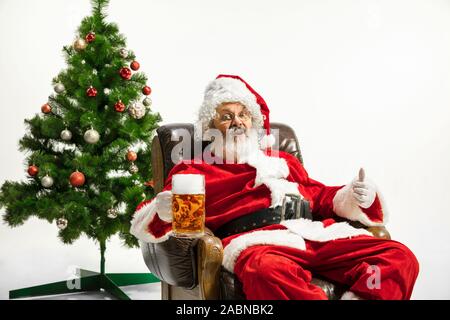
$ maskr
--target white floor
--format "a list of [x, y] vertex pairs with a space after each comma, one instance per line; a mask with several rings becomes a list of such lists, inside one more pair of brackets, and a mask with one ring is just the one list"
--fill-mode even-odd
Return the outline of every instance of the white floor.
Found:
[[[57, 237], [58, 230], [56, 226], [45, 221], [32, 217], [24, 224], [16, 228], [10, 228], [0, 221], [0, 300], [5, 300], [9, 298], [9, 291], [13, 290], [76, 278], [74, 271], [79, 268], [98, 272], [100, 259], [98, 244], [84, 236], [70, 245], [63, 244]], [[106, 273], [146, 273], [150, 272], [145, 263], [139, 248], [132, 249], [124, 247], [118, 236], [113, 236], [107, 244], [106, 257]], [[146, 299], [159, 300], [161, 296], [159, 283], [121, 287], [132, 299]], [[39, 297], [33, 299], [98, 299], [105, 300], [115, 298], [105, 292], [86, 292], [52, 296]]]

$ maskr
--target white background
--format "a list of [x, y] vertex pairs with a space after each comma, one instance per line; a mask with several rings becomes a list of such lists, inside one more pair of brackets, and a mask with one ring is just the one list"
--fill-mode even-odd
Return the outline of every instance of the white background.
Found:
[[[340, 185], [349, 182], [363, 165], [368, 176], [377, 183], [389, 206], [390, 222], [388, 226], [393, 238], [409, 246], [418, 258], [421, 268], [413, 295], [414, 299], [450, 299], [450, 195], [448, 183], [450, 179], [450, 1], [426, 0], [264, 1], [210, 0], [170, 1], [111, 0], [108, 19], [117, 23], [127, 38], [129, 48], [135, 51], [143, 71], [149, 76], [155, 110], [160, 112], [165, 123], [193, 121], [207, 83], [220, 73], [239, 74], [261, 93], [271, 109], [271, 120], [288, 123], [297, 131], [309, 176], [330, 185]], [[25, 133], [23, 121], [36, 113], [52, 91], [51, 80], [65, 65], [61, 51], [63, 45], [72, 43], [82, 18], [90, 13], [90, 2], [86, 0], [56, 1], [0, 0], [0, 131], [1, 151], [0, 182], [25, 178], [24, 155], [17, 150], [17, 142]], [[99, 251], [91, 241], [82, 238], [69, 247], [58, 242], [56, 226], [33, 218], [15, 230], [0, 224], [0, 298], [7, 298], [7, 290], [68, 278], [69, 266], [76, 265], [96, 270], [98, 266]], [[115, 236], [107, 247], [107, 272], [147, 272], [139, 250], [124, 249]]]

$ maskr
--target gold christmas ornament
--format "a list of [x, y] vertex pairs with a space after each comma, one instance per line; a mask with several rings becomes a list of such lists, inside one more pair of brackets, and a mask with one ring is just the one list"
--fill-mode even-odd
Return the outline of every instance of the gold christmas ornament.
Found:
[[87, 43], [84, 39], [78, 38], [78, 40], [77, 38], [73, 44], [73, 48], [78, 52], [83, 50], [86, 49], [87, 45]]

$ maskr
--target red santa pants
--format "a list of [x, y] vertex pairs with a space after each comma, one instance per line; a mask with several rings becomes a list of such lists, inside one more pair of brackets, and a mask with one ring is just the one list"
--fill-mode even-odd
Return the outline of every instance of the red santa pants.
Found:
[[360, 236], [350, 239], [341, 239], [325, 242], [306, 241], [306, 251], [282, 246], [264, 245], [250, 247], [244, 250], [237, 259], [234, 270], [236, 275], [243, 285], [243, 290], [246, 295], [247, 299], [327, 299], [325, 292], [320, 288], [311, 283], [312, 274], [322, 276], [334, 282], [347, 285], [352, 292], [365, 299], [409, 299], [419, 270], [419, 266], [416, 257], [406, 246], [396, 241], [380, 239], [367, 236]]

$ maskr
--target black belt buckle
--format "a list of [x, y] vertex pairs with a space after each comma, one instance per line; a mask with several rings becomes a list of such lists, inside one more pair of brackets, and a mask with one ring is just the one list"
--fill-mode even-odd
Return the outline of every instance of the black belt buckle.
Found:
[[287, 193], [283, 199], [282, 205], [281, 220], [280, 222], [284, 220], [297, 219], [301, 218], [301, 213], [302, 199], [300, 195]]

